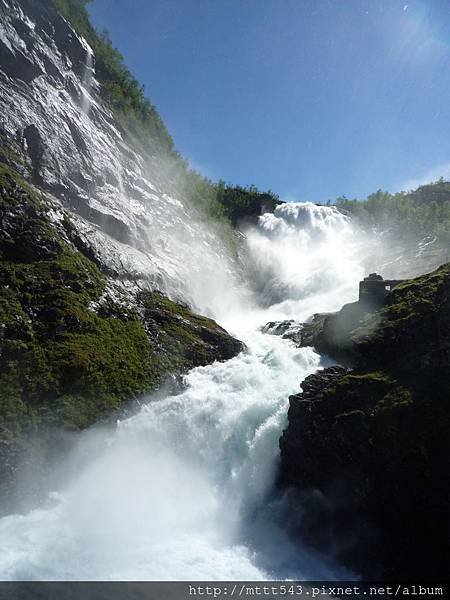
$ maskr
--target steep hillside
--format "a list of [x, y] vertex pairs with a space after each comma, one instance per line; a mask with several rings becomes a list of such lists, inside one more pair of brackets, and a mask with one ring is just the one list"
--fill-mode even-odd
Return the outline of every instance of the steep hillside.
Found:
[[297, 532], [323, 550], [330, 552], [368, 578], [411, 577], [438, 577], [448, 570], [450, 513], [450, 264], [430, 274], [402, 283], [389, 294], [383, 307], [375, 311], [358, 303], [348, 304], [339, 313], [316, 317], [302, 343], [311, 345], [346, 364], [347, 368], [333, 367], [308, 377], [302, 384], [302, 393], [290, 397], [289, 423], [280, 441], [281, 454], [280, 485], [295, 488], [301, 495], [303, 516], [298, 519]]
[[450, 183], [442, 179], [436, 182], [424, 185], [413, 191], [392, 194], [379, 190], [375, 193], [370, 195], [364, 202], [339, 198], [336, 203], [339, 209], [356, 217], [362, 224], [395, 231], [404, 237], [413, 236], [421, 237], [426, 235], [435, 234], [443, 244], [450, 245]]
[[[82, 539], [88, 529], [62, 509], [57, 516], [47, 512], [56, 533], [49, 546], [25, 557], [33, 566], [22, 569], [23, 552], [10, 551], [12, 573], [33, 578], [54, 573], [53, 552], [73, 557], [68, 573], [89, 577], [120, 572], [114, 567], [96, 571], [84, 549], [96, 549], [101, 559], [126, 505], [145, 500], [132, 531], [147, 538], [147, 514], [162, 516], [164, 539], [171, 543], [172, 521], [165, 513], [183, 516], [185, 507], [195, 507], [195, 526], [210, 514], [207, 544], [199, 543], [208, 565], [219, 556], [234, 556], [237, 567], [254, 553], [254, 538], [240, 551], [250, 523], [244, 518], [228, 537], [229, 518], [216, 511], [236, 500], [236, 512], [253, 516], [270, 495], [284, 401], [299, 379], [319, 366], [320, 356], [263, 336], [252, 321], [333, 309], [342, 297], [352, 298], [354, 272], [362, 273], [364, 256], [388, 277], [422, 272], [445, 261], [449, 242], [449, 187], [444, 181], [408, 194], [374, 194], [365, 204], [343, 199], [333, 208], [311, 204], [282, 204], [274, 192], [209, 181], [193, 171], [177, 152], [168, 130], [106, 34], [98, 34], [89, 22], [85, 0], [1, 0], [0, 15], [0, 488], [8, 493], [15, 469], [36, 434], [46, 468], [46, 444], [114, 416], [142, 395], [173, 381], [180, 392], [180, 376], [193, 367], [216, 363], [192, 373], [181, 404], [177, 393], [166, 396], [167, 404], [150, 402], [123, 434], [125, 438], [142, 428], [142, 461], [131, 475], [145, 487], [115, 494], [128, 486], [128, 454], [119, 469], [98, 467], [115, 485], [78, 487], [93, 515], [87, 522], [95, 524], [103, 506], [121, 504], [104, 521], [98, 546], [87, 538], [79, 555], [60, 543], [60, 524], [75, 523], [74, 538]], [[280, 486], [293, 489], [302, 503], [291, 510], [297, 534], [367, 576], [409, 575], [420, 568], [413, 544], [434, 548], [420, 570], [423, 576], [443, 573], [448, 549], [449, 397], [449, 266], [397, 287], [378, 310], [354, 303], [336, 314], [318, 315], [307, 327], [290, 328], [290, 336], [301, 345], [312, 346], [343, 364], [306, 378], [302, 393], [291, 397], [288, 427], [281, 440]], [[180, 547], [188, 546], [182, 568], [193, 564], [190, 516], [170, 554], [156, 550], [178, 574]], [[188, 493], [178, 495], [179, 481], [162, 482], [157, 508], [145, 481], [157, 481], [168, 464], [180, 468]], [[19, 540], [35, 541], [32, 516], [10, 520], [9, 550]], [[248, 339], [249, 352], [224, 366], [221, 362], [239, 354], [245, 346], [221, 328], [216, 321], [233, 323]], [[127, 533], [123, 551], [134, 564], [135, 536]], [[161, 409], [162, 417], [149, 426], [145, 413]], [[160, 444], [167, 451], [149, 465], [148, 458]], [[224, 536], [226, 555], [209, 545]], [[34, 572], [36, 555], [47, 570]], [[148, 546], [140, 546], [148, 567]], [[54, 488], [44, 485], [46, 498]]]
[[74, 31], [69, 23], [59, 14], [51, 0], [9, 0], [0, 6], [3, 27], [0, 48], [0, 137], [2, 141], [1, 159], [24, 177], [57, 198], [67, 210], [76, 215], [75, 224], [116, 279], [128, 286], [161, 287], [203, 309], [204, 305], [199, 292], [190, 288], [187, 264], [208, 264], [214, 272], [213, 263], [218, 260], [230, 270], [237, 268], [233, 251], [233, 236], [227, 216], [227, 192], [217, 199], [217, 188], [190, 170], [173, 148], [173, 144], [154, 107], [150, 104], [108, 40], [100, 38], [89, 24], [81, 1], [59, 3], [71, 17], [70, 7], [76, 7], [82, 17], [73, 20], [92, 45]]

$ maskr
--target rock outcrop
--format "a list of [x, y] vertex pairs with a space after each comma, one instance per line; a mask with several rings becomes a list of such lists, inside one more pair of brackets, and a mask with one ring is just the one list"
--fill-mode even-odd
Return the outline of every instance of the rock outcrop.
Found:
[[382, 308], [372, 311], [358, 303], [347, 305], [338, 313], [315, 318], [309, 342], [347, 366], [322, 370], [302, 382], [302, 392], [290, 398], [288, 425], [280, 441], [281, 455], [279, 483], [282, 488], [295, 488], [298, 504], [291, 509], [300, 511], [294, 529], [308, 542], [335, 557], [367, 578], [397, 578], [438, 577], [448, 570], [450, 529], [450, 265], [446, 264], [433, 273], [400, 284], [388, 295]]

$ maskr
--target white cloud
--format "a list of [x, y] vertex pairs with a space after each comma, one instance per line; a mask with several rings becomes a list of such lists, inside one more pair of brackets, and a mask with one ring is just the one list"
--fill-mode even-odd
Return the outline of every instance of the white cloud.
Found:
[[409, 179], [404, 181], [398, 185], [394, 186], [393, 192], [414, 190], [415, 189], [422, 185], [437, 181], [441, 176], [446, 180], [450, 180], [450, 161], [449, 163], [445, 163], [431, 169], [424, 174], [418, 177]]

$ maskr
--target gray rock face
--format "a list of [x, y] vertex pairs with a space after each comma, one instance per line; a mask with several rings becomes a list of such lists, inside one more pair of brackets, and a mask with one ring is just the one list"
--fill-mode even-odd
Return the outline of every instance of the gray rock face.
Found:
[[3, 140], [18, 147], [21, 155], [16, 165], [25, 177], [49, 192], [75, 215], [78, 230], [96, 249], [99, 259], [110, 273], [127, 288], [146, 287], [163, 289], [174, 296], [183, 297], [202, 311], [202, 290], [211, 286], [211, 281], [217, 280], [218, 289], [226, 288], [234, 266], [226, 255], [217, 232], [201, 223], [198, 215], [183, 199], [171, 197], [172, 182], [162, 180], [163, 169], [156, 156], [144, 156], [137, 145], [128, 138], [100, 97], [100, 87], [96, 78], [94, 57], [90, 47], [57, 12], [49, 0], [0, 0], [0, 134]]
[[263, 333], [274, 335], [278, 335], [285, 339], [290, 339], [299, 347], [316, 346], [319, 335], [327, 318], [335, 313], [316, 313], [307, 322], [301, 323], [294, 320], [290, 320], [271, 322], [267, 323], [262, 329]]

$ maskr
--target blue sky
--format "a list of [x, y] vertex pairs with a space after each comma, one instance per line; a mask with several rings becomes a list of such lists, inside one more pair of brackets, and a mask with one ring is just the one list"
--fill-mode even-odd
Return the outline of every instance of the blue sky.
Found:
[[198, 170], [213, 179], [274, 189], [283, 199], [323, 201], [342, 195], [361, 198], [380, 188], [393, 191], [450, 175], [450, 2], [446, 0], [95, 0], [89, 9], [97, 29], [107, 28], [136, 78], [145, 85], [147, 95], [156, 106], [182, 155]]

